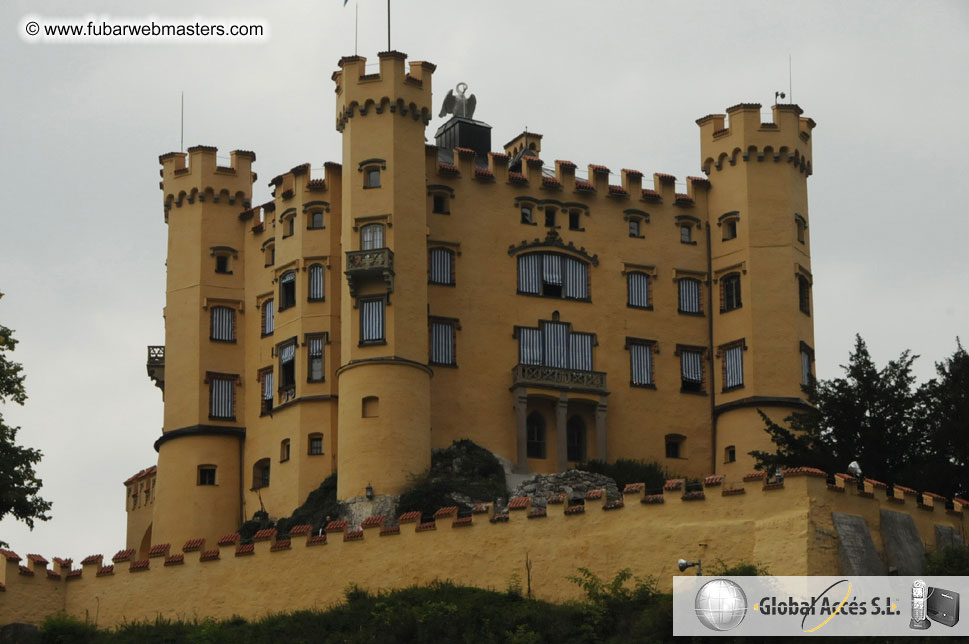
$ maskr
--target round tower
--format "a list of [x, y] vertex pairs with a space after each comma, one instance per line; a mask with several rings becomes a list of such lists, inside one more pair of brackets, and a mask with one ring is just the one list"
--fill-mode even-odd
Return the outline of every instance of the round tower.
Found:
[[365, 57], [344, 57], [333, 77], [336, 84], [337, 128], [343, 135], [342, 214], [343, 282], [341, 317], [341, 365], [339, 370], [338, 497], [344, 499], [364, 496], [369, 485], [375, 494], [397, 494], [407, 485], [409, 476], [430, 466], [430, 371], [428, 360], [425, 128], [431, 117], [431, 77], [435, 66], [424, 62], [406, 63], [406, 54], [390, 50], [379, 54], [379, 72], [367, 73]]
[[164, 364], [164, 432], [154, 445], [158, 453], [157, 489], [150, 542], [179, 546], [188, 538], [203, 537], [213, 545], [220, 535], [233, 531], [242, 523], [240, 463], [245, 424], [242, 390], [244, 375], [244, 291], [243, 250], [245, 225], [237, 215], [250, 205], [254, 153], [234, 150], [229, 167], [218, 165], [216, 147], [196, 146], [183, 153], [170, 153], [160, 157], [168, 237]]
[[713, 354], [715, 446], [713, 456], [715, 470], [732, 478], [752, 470], [751, 450], [775, 450], [757, 410], [762, 410], [777, 422], [807, 404], [801, 386], [813, 372], [814, 345], [807, 181], [812, 171], [811, 132], [815, 125], [796, 104], [774, 105], [772, 122], [761, 122], [761, 104], [739, 104], [728, 109], [726, 115], [710, 115], [700, 119], [702, 165], [710, 180], [709, 207], [713, 309]]

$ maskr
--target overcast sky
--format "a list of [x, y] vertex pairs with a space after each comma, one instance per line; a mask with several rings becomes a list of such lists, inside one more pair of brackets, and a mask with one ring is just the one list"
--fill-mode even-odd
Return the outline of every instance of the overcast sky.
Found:
[[[920, 380], [934, 375], [934, 363], [953, 352], [957, 335], [969, 342], [966, 177], [969, 143], [969, 9], [968, 2], [646, 2], [537, 0], [478, 2], [399, 0], [393, 5], [393, 48], [434, 64], [435, 112], [448, 89], [465, 80], [479, 101], [475, 117], [492, 124], [494, 149], [524, 129], [544, 134], [542, 158], [674, 174], [680, 179], [701, 174], [697, 118], [743, 101], [768, 104], [793, 81], [793, 98], [816, 123], [809, 190], [818, 377], [835, 378], [860, 332], [880, 365], [908, 347], [922, 356], [915, 367]], [[19, 442], [44, 451], [38, 470], [55, 518], [31, 531], [8, 518], [0, 523], [0, 536], [18, 552], [80, 558], [97, 552], [109, 557], [125, 545], [124, 479], [157, 459], [152, 446], [162, 425], [162, 397], [145, 373], [146, 344], [163, 344], [166, 238], [157, 156], [179, 148], [179, 93], [185, 91], [185, 144], [255, 150], [259, 177], [254, 204], [269, 198], [268, 179], [299, 164], [341, 160], [331, 76], [340, 57], [354, 52], [354, 3], [340, 0], [190, 2], [169, 0], [158, 17], [253, 18], [269, 26], [269, 38], [220, 44], [138, 42], [81, 44], [27, 42], [22, 34], [25, 17], [78, 18], [85, 15], [144, 18], [153, 14], [130, 2], [5, 2], [1, 6], [0, 178], [4, 196], [0, 245], [0, 323], [15, 330], [20, 343], [12, 357], [24, 365], [29, 400], [23, 409], [9, 403], [0, 410], [8, 423], [22, 426]], [[359, 53], [373, 61], [386, 46], [386, 4], [381, 0], [359, 0]], [[427, 129], [429, 138], [443, 120], [435, 118]]]

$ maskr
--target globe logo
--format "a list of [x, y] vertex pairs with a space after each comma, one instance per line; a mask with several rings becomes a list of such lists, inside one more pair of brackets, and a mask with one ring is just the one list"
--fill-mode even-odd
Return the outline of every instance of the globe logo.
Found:
[[746, 597], [740, 586], [732, 581], [724, 579], [715, 579], [703, 585], [698, 592], [695, 599], [695, 609], [697, 617], [702, 624], [713, 631], [727, 631], [736, 627], [743, 621], [748, 607]]

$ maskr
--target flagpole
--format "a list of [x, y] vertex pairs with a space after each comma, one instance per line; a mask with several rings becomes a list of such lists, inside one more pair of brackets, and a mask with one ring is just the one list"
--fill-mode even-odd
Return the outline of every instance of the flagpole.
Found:
[[355, 0], [355, 41], [354, 56], [356, 56], [358, 52], [358, 27], [359, 5], [358, 0]]
[[387, 47], [388, 51], [391, 51], [391, 27], [390, 0], [387, 0], [387, 9], [388, 21], [387, 25], [388, 37], [388, 43]]

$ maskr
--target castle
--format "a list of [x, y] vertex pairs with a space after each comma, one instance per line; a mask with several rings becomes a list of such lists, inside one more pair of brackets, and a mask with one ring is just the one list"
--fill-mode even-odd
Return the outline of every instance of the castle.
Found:
[[[762, 122], [760, 104], [741, 104], [699, 119], [703, 178], [690, 178], [681, 193], [673, 176], [621, 170], [614, 184], [606, 167], [591, 164], [585, 179], [569, 161], [542, 162], [540, 134], [523, 132], [497, 153], [490, 149], [490, 127], [465, 110], [437, 130], [435, 146], [423, 140], [431, 114], [431, 66], [392, 51], [379, 54], [379, 72], [369, 74], [363, 57], [344, 57], [336, 74], [336, 126], [343, 134], [343, 159], [315, 177], [306, 164], [274, 178], [271, 202], [251, 204], [254, 153], [236, 150], [223, 166], [215, 149], [201, 146], [161, 156], [163, 203], [169, 234], [165, 345], [148, 347], [148, 372], [164, 394], [164, 429], [157, 441], [158, 463], [127, 480], [128, 544], [110, 559], [95, 553], [80, 561], [0, 550], [0, 623], [33, 622], [59, 610], [103, 626], [156, 618], [255, 617], [340, 602], [347, 583], [371, 590], [442, 580], [495, 588], [526, 574], [536, 597], [558, 601], [578, 598], [579, 590], [565, 579], [583, 566], [606, 578], [627, 567], [669, 591], [678, 558], [757, 562], [777, 575], [924, 573], [924, 552], [965, 541], [965, 501], [807, 467], [788, 469], [775, 479], [753, 471], [748, 451], [770, 447], [757, 408], [778, 419], [804, 404], [799, 386], [812, 375], [813, 339], [806, 180], [811, 173], [811, 122], [795, 105], [774, 105], [772, 122]], [[256, 510], [284, 517], [330, 474], [339, 471], [338, 496], [365, 508], [369, 497], [396, 493], [429, 464], [431, 449], [468, 437], [524, 472], [554, 472], [586, 459], [645, 458], [702, 484], [669, 479], [661, 491], [630, 483], [616, 500], [595, 489], [576, 505], [559, 496], [538, 508], [527, 497], [510, 498], [506, 509], [480, 503], [469, 517], [443, 507], [430, 519], [415, 513], [331, 521], [321, 535], [308, 525], [292, 526], [287, 537], [265, 528], [244, 544], [235, 529]]]
[[363, 57], [345, 57], [336, 73], [336, 127], [343, 135], [342, 164], [328, 163], [319, 177], [304, 164], [272, 179], [273, 200], [251, 205], [254, 153], [234, 150], [229, 166], [220, 164], [216, 148], [202, 146], [160, 156], [164, 212], [169, 231], [165, 345], [149, 347], [148, 372], [164, 393], [164, 429], [157, 442], [158, 465], [128, 480], [128, 546], [145, 554], [152, 545], [227, 534], [262, 507], [273, 517], [286, 516], [335, 470], [341, 500], [396, 493], [430, 464], [431, 449], [466, 437], [508, 460], [521, 472], [555, 472], [587, 459], [639, 458], [658, 461], [679, 475], [737, 477], [751, 470], [750, 450], [770, 447], [756, 408], [781, 419], [803, 403], [801, 385], [811, 374], [813, 354], [807, 191], [813, 124], [796, 105], [774, 105], [772, 122], [762, 122], [760, 104], [741, 104], [699, 120], [703, 178], [688, 177], [685, 192], [677, 192], [675, 177], [659, 173], [645, 183], [640, 171], [589, 165], [586, 179], [570, 161], [542, 162], [540, 134], [524, 132], [493, 153], [490, 125], [457, 115], [438, 130], [435, 145], [425, 145], [425, 128], [432, 116], [432, 65], [390, 50], [379, 55], [379, 72], [369, 74]]

